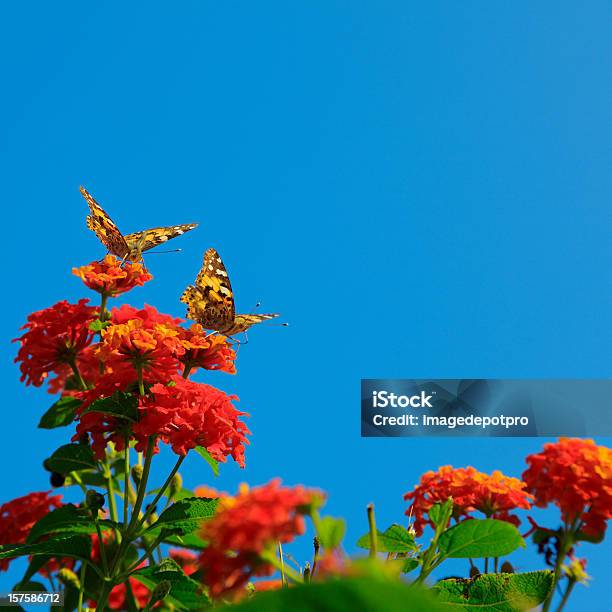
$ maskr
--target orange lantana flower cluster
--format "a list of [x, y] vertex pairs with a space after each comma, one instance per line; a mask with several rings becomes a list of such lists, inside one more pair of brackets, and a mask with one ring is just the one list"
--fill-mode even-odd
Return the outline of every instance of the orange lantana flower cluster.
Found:
[[124, 293], [137, 286], [142, 286], [146, 282], [152, 279], [152, 275], [146, 271], [141, 263], [122, 262], [109, 253], [102, 261], [95, 261], [87, 265], [72, 269], [73, 273], [81, 279], [88, 288], [108, 297], [113, 297]]
[[487, 517], [507, 521], [517, 525], [521, 522], [519, 518], [509, 512], [516, 509], [529, 509], [533, 498], [526, 490], [526, 484], [516, 478], [506, 476], [499, 471], [495, 471], [490, 475], [477, 471], [474, 467], [458, 468], [444, 466], [435, 471], [430, 471], [423, 474], [419, 484], [410, 492], [404, 495], [404, 500], [412, 500], [411, 506], [404, 514], [414, 517], [414, 528], [418, 536], [422, 534], [425, 526], [431, 523], [427, 514], [433, 505], [444, 502], [451, 497], [453, 501], [453, 518], [458, 521], [469, 517], [474, 511], [479, 511]]
[[529, 490], [535, 497], [537, 507], [545, 507], [551, 502], [560, 508], [563, 521], [569, 526], [576, 522], [587, 534], [598, 536], [605, 532], [607, 519], [612, 518], [612, 450], [603, 446], [597, 446], [593, 440], [562, 438], [557, 442], [544, 444], [544, 451], [526, 457], [529, 468], [522, 474]]

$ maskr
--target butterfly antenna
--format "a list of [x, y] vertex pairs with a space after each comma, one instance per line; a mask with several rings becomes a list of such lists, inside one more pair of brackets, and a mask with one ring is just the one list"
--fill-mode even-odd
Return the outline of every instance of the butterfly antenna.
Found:
[[262, 302], [258, 301], [251, 310], [249, 314], [252, 316], [259, 307], [260, 309], [261, 303]]
[[183, 250], [180, 248], [177, 249], [161, 251], [149, 251], [146, 253], [147, 255], [154, 254], [164, 254], [171, 253], [180, 252]]

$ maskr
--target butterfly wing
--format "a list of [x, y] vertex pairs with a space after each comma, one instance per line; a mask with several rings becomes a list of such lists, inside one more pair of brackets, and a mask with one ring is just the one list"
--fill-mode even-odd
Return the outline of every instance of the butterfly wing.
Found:
[[131, 249], [136, 249], [142, 252], [146, 251], [154, 247], [164, 243], [197, 227], [197, 223], [187, 224], [153, 228], [146, 230], [125, 235], [125, 240]]
[[211, 248], [206, 251], [201, 269], [195, 281], [195, 286], [187, 287], [180, 300], [188, 305], [187, 317], [198, 322], [205, 328], [225, 333], [225, 329], [231, 328], [234, 323], [235, 309], [232, 289], [226, 269], [216, 250]]
[[254, 325], [258, 323], [278, 317], [279, 314], [274, 313], [272, 314], [241, 314], [235, 315], [233, 325], [229, 328], [223, 331], [224, 335], [230, 336], [239, 333], [244, 332]]
[[80, 187], [81, 193], [87, 202], [91, 213], [86, 218], [87, 227], [95, 233], [98, 238], [111, 253], [118, 257], [123, 258], [129, 254], [130, 250], [126, 240], [117, 227], [107, 214], [91, 195], [87, 191], [84, 187]]

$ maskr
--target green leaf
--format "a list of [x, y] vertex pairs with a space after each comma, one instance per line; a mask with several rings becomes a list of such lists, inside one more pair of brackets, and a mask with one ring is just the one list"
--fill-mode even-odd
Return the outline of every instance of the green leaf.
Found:
[[57, 557], [69, 557], [89, 561], [90, 557], [91, 543], [91, 539], [88, 537], [73, 535], [66, 536], [62, 535], [35, 544], [7, 545], [0, 546], [0, 559], [7, 559], [21, 556], [42, 555]]
[[171, 532], [175, 535], [179, 535], [183, 536], [194, 532], [199, 529], [203, 520], [211, 519], [214, 516], [219, 500], [213, 499], [193, 497], [178, 501], [166, 509], [159, 517], [157, 521], [146, 529], [144, 533], [156, 530]]
[[505, 556], [520, 547], [525, 547], [525, 542], [515, 526], [507, 522], [493, 519], [468, 519], [444, 531], [438, 541], [439, 550], [445, 557], [462, 558], [477, 558]]
[[96, 463], [93, 452], [89, 446], [76, 443], [62, 446], [53, 453], [50, 458], [45, 461], [45, 466], [49, 471], [53, 471], [62, 474], [67, 474], [72, 471], [95, 468]]
[[202, 457], [203, 457], [210, 466], [212, 470], [215, 477], [219, 476], [219, 462], [213, 458], [211, 454], [209, 453], [207, 449], [201, 446], [196, 446], [194, 450]]
[[[80, 471], [76, 473], [82, 484], [95, 487], [104, 487], [107, 485], [107, 481], [102, 474], [96, 471]], [[67, 475], [64, 486], [71, 486], [80, 484], [72, 475]], [[117, 487], [117, 480], [113, 478], [113, 482]]]
[[[27, 539], [27, 543], [33, 543], [39, 540], [43, 536], [54, 533], [73, 534], [90, 534], [96, 532], [95, 523], [92, 518], [89, 510], [78, 508], [72, 504], [67, 504], [50, 512], [38, 521], [31, 529]], [[112, 521], [108, 520], [99, 520], [100, 526], [103, 530], [118, 527], [118, 525]]]
[[401, 570], [401, 572], [406, 574], [409, 573], [418, 567], [419, 567], [420, 564], [418, 560], [414, 558], [408, 558], [404, 560]]
[[163, 543], [170, 544], [174, 546], [191, 549], [202, 550], [208, 547], [208, 542], [199, 537], [196, 533], [191, 533], [183, 536], [177, 535], [168, 535], [162, 539]]
[[[193, 491], [183, 488], [173, 496], [173, 501], [180, 501], [185, 499], [190, 498], [196, 497]], [[146, 494], [151, 495], [157, 495], [161, 489], [158, 488], [151, 490]], [[168, 497], [170, 490], [168, 486], [164, 492], [163, 497]]]
[[483, 574], [472, 579], [448, 579], [438, 582], [434, 589], [437, 593], [441, 602], [448, 606], [454, 606], [462, 610], [474, 610], [480, 612], [514, 612], [518, 610], [525, 610], [534, 609], [547, 598], [552, 586], [552, 571], [536, 571], [522, 574]]
[[346, 524], [344, 520], [340, 518], [336, 518], [329, 516], [324, 516], [317, 524], [317, 535], [323, 548], [328, 549], [337, 548], [341, 543], [346, 531]]
[[201, 584], [186, 576], [178, 564], [173, 559], [163, 559], [159, 565], [151, 567], [146, 567], [136, 571], [132, 576], [151, 590], [162, 581], [169, 581], [171, 585], [170, 594], [163, 600], [182, 610], [195, 610], [209, 606], [211, 602], [207, 595], [203, 592]]
[[32, 558], [30, 561], [25, 573], [20, 582], [16, 584], [13, 590], [27, 590], [19, 587], [28, 582], [29, 582], [32, 577], [49, 561], [51, 557], [47, 557], [40, 555]]
[[451, 497], [443, 503], [435, 504], [429, 511], [429, 517], [435, 527], [443, 529], [447, 526], [452, 514], [453, 508], [453, 501]]
[[[393, 524], [384, 532], [377, 531], [377, 548], [378, 552], [402, 553], [407, 552], [411, 552], [417, 549], [414, 538], [407, 529], [402, 526], [397, 524]], [[370, 534], [366, 534], [357, 541], [357, 546], [366, 549], [370, 549]]]
[[94, 412], [98, 412], [110, 415], [114, 417], [128, 420], [133, 422], [137, 421], [139, 416], [138, 407], [138, 397], [128, 393], [116, 391], [112, 396], [96, 400], [89, 405], [83, 412], [83, 414]]
[[97, 333], [103, 330], [111, 324], [111, 322], [109, 321], [103, 321], [99, 319], [97, 319], [90, 323], [89, 328], [90, 330]]
[[66, 396], [61, 398], [48, 409], [41, 418], [38, 425], [39, 428], [50, 429], [66, 426], [73, 422], [77, 408], [82, 404], [81, 400], [70, 396]]
[[233, 612], [321, 612], [344, 611], [390, 612], [443, 612], [447, 609], [442, 606], [424, 589], [406, 585], [399, 581], [389, 581], [366, 578], [351, 578], [319, 582], [266, 592], [258, 593], [243, 603], [221, 609]]

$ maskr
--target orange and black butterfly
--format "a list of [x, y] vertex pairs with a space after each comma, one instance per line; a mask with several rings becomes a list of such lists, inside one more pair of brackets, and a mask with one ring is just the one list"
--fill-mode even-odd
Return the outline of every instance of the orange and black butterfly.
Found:
[[80, 187], [81, 193], [89, 205], [90, 213], [86, 219], [87, 227], [93, 231], [109, 252], [122, 259], [137, 262], [142, 261], [142, 253], [150, 249], [197, 227], [196, 223], [154, 228], [129, 234], [123, 235], [108, 215], [84, 187]]
[[204, 328], [216, 331], [224, 335], [229, 336], [245, 331], [253, 325], [280, 316], [276, 314], [236, 314], [233, 293], [226, 269], [220, 257], [215, 249], [210, 248], [205, 253], [202, 267], [195, 281], [195, 285], [189, 286], [181, 296], [180, 300], [188, 305], [186, 317], [201, 324]]

